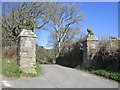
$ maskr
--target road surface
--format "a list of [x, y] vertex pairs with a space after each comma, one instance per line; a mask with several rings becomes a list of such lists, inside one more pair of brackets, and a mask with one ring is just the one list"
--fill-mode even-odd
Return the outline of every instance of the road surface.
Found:
[[8, 87], [13, 88], [118, 88], [118, 83], [114, 81], [107, 79], [91, 74], [81, 71], [65, 67], [57, 65], [40, 65], [40, 66], [42, 69], [42, 73], [40, 73], [40, 76], [32, 78], [28, 78], [20, 80], [5, 80], [3, 79], [4, 82], [3, 83], [7, 81], [7, 83]]

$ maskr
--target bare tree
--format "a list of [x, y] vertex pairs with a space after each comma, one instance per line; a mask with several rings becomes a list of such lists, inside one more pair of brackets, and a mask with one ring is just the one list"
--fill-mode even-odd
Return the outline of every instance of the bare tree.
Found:
[[80, 21], [81, 21], [85, 19], [85, 15], [82, 13], [81, 12], [78, 7], [74, 4], [70, 4], [64, 3], [65, 4], [57, 3], [51, 3], [49, 6], [49, 11], [48, 9], [50, 20], [50, 25], [49, 23], [50, 28], [49, 29], [53, 30], [53, 33], [52, 34], [54, 38], [54, 43], [56, 47], [58, 52], [60, 53], [65, 43], [71, 42], [71, 40], [73, 40], [78, 37], [78, 36], [80, 32]]
[[2, 7], [3, 6], [2, 24], [3, 34], [3, 39], [4, 41], [8, 39], [10, 36], [14, 41], [18, 35], [23, 28], [25, 28], [25, 23], [24, 25], [25, 20], [28, 20], [32, 22], [30, 22], [31, 24], [31, 28], [32, 30], [37, 28], [38, 29], [44, 28], [43, 27], [47, 22], [48, 24], [49, 19], [47, 18], [46, 17], [46, 8], [48, 7], [46, 7], [48, 3], [31, 2], [27, 3], [29, 2], [27, 2], [23, 2], [19, 3], [3, 3]]

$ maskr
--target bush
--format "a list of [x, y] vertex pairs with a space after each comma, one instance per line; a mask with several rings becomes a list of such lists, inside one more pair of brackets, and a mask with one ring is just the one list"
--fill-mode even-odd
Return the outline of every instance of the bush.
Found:
[[[82, 66], [83, 60], [83, 49], [81, 41], [77, 41], [79, 42], [75, 42], [69, 45], [65, 45], [67, 46], [62, 49], [64, 50], [61, 50], [62, 52], [56, 60], [56, 63], [61, 65], [74, 68], [75, 67], [79, 65], [80, 66]], [[81, 46], [80, 44], [81, 42]]]
[[17, 46], [6, 46], [8, 47], [3, 47], [2, 50], [2, 58], [5, 59], [16, 59], [17, 57]]
[[109, 40], [105, 41], [100, 41], [99, 46], [99, 51], [98, 51], [93, 59], [94, 60], [91, 60], [90, 64], [92, 65], [90, 66], [94, 68], [94, 70], [100, 69], [102, 69], [112, 72], [120, 72], [120, 68], [119, 70], [120, 64], [120, 49], [119, 42], [117, 40], [110, 42], [112, 41]]

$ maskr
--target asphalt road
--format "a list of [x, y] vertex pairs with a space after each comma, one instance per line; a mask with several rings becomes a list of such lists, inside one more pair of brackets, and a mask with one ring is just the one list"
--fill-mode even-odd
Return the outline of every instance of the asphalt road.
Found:
[[95, 75], [73, 69], [57, 65], [40, 65], [40, 66], [42, 69], [42, 74], [41, 72], [40, 76], [32, 78], [28, 78], [20, 80], [7, 80], [8, 86], [12, 88], [118, 88], [118, 83], [114, 81], [100, 77], [99, 77]]

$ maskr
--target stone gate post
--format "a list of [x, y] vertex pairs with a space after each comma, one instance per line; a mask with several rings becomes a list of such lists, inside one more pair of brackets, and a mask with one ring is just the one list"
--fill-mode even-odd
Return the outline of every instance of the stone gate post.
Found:
[[92, 29], [90, 28], [87, 29], [88, 33], [88, 34], [84, 39], [83, 48], [84, 46], [83, 55], [83, 66], [86, 70], [87, 69], [90, 67], [90, 62], [93, 58], [96, 52], [97, 52], [98, 46], [98, 40], [94, 35], [92, 32]]
[[36, 34], [33, 33], [32, 30], [29, 30], [23, 29], [21, 33], [19, 35], [18, 50], [18, 61], [19, 67], [22, 72], [36, 74], [36, 69], [35, 71], [36, 65], [36, 52], [35, 54], [36, 50], [36, 42], [35, 37], [36, 39]]

